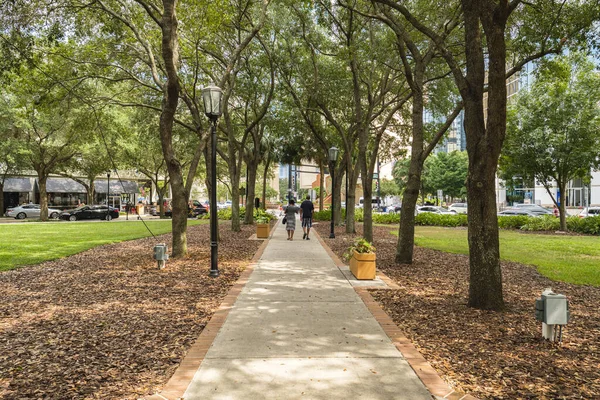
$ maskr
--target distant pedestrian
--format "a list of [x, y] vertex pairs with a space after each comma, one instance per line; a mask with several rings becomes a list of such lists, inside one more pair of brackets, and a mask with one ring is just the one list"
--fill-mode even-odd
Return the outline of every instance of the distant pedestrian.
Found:
[[295, 216], [301, 208], [295, 205], [295, 201], [290, 198], [288, 206], [284, 207], [284, 211], [286, 220], [287, 220], [286, 224], [286, 228], [288, 236], [287, 240], [293, 240], [293, 237], [295, 229], [296, 220]]
[[303, 233], [304, 231], [303, 239], [310, 240], [309, 236], [312, 225], [312, 218], [314, 210], [314, 205], [310, 199], [310, 196], [307, 196], [305, 200], [301, 203], [300, 208], [300, 216], [302, 223]]
[[559, 217], [559, 210], [555, 204], [553, 208], [553, 213], [555, 217]]

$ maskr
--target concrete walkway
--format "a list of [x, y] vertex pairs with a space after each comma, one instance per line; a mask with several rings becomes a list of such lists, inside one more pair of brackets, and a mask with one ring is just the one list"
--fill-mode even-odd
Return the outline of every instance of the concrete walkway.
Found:
[[298, 220], [295, 241], [287, 241], [285, 227], [278, 225], [258, 264], [227, 318], [184, 395], [184, 400], [217, 399], [300, 399], [433, 399], [431, 395], [358, 296], [353, 288], [314, 236], [310, 241], [302, 241], [302, 231]]

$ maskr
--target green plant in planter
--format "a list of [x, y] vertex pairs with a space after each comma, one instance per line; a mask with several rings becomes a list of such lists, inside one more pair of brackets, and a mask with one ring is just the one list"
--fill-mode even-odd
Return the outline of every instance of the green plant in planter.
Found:
[[257, 216], [255, 220], [257, 224], [268, 224], [269, 222], [269, 218], [265, 216], [261, 215], [259, 216]]
[[348, 248], [344, 254], [344, 258], [349, 261], [355, 251], [358, 253], [373, 253], [377, 250], [374, 245], [363, 238], [357, 238], [352, 245]]

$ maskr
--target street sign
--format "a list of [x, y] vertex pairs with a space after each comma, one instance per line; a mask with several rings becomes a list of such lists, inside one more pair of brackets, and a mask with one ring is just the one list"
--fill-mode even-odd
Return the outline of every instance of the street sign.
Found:
[[380, 174], [377, 173], [373, 173], [373, 179], [377, 179], [380, 177], [378, 175]]

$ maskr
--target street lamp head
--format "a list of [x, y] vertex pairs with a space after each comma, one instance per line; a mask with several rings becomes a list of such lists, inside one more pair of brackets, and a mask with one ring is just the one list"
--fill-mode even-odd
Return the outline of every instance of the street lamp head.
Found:
[[221, 104], [222, 92], [221, 88], [213, 85], [209, 85], [209, 86], [202, 89], [202, 94], [204, 106], [205, 115], [211, 120], [216, 121], [220, 117], [221, 113]]
[[334, 162], [337, 160], [339, 152], [339, 149], [334, 146], [328, 150], [328, 154], [329, 160], [330, 162]]
[[111, 172], [109, 169], [106, 173], [108, 178], [110, 178]]

